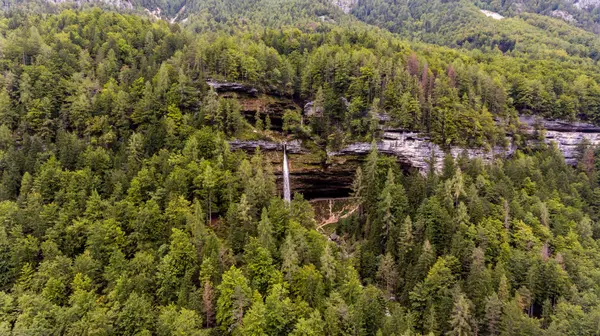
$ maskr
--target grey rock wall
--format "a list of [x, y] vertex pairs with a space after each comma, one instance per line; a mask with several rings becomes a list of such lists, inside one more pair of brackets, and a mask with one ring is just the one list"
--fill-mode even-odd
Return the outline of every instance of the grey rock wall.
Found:
[[[439, 146], [431, 142], [429, 138], [422, 136], [415, 132], [400, 130], [388, 130], [384, 132], [382, 141], [377, 143], [378, 151], [382, 153], [395, 156], [401, 162], [424, 172], [429, 170], [431, 159], [434, 158], [436, 171], [441, 169], [446, 152]], [[483, 149], [469, 149], [458, 147], [452, 147], [449, 152], [452, 156], [456, 158], [462, 153], [466, 154], [469, 158], [475, 158], [479, 157], [488, 162], [497, 156], [504, 157], [513, 152], [511, 150], [498, 147], [491, 151], [487, 151]], [[327, 153], [331, 156], [350, 155], [366, 155], [371, 149], [371, 144], [367, 143], [356, 143], [348, 146], [339, 151]]]
[[573, 165], [577, 164], [577, 148], [582, 142], [587, 140], [591, 144], [596, 145], [600, 144], [600, 127], [590, 124], [578, 122], [555, 121], [536, 118], [528, 116], [521, 116], [520, 121], [526, 133], [532, 134], [538, 129], [543, 129], [544, 141], [548, 144], [554, 142], [562, 153], [567, 163]]

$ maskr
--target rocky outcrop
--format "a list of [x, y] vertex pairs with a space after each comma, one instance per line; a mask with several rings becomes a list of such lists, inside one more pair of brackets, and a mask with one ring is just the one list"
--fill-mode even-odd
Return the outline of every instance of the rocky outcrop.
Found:
[[[389, 129], [384, 131], [383, 138], [377, 145], [379, 152], [397, 157], [399, 162], [425, 172], [430, 166], [431, 158], [434, 158], [436, 171], [442, 168], [444, 156], [448, 153], [455, 158], [462, 154], [472, 158], [480, 158], [485, 162], [489, 162], [496, 158], [508, 157], [514, 152], [514, 148], [497, 147], [487, 150], [479, 148], [473, 149], [457, 147], [450, 148], [447, 152], [437, 145], [431, 142], [428, 137], [410, 131]], [[520, 121], [522, 128], [522, 132], [533, 137], [535, 132], [543, 131], [544, 142], [548, 144], [555, 143], [568, 164], [575, 165], [577, 161], [579, 145], [585, 140], [594, 145], [600, 145], [600, 127], [588, 123], [548, 120], [526, 116], [521, 116]], [[371, 149], [371, 143], [354, 143], [338, 151], [328, 153], [329, 156], [360, 155], [366, 155]], [[507, 143], [511, 143], [511, 137], [507, 137]], [[530, 142], [536, 142], [533, 138]]]
[[568, 133], [600, 133], [600, 126], [596, 126], [592, 124], [582, 122], [555, 120], [550, 120], [537, 117], [533, 116], [520, 116], [519, 120], [522, 125], [527, 129], [534, 130], [535, 128], [539, 128], [544, 129], [548, 131], [552, 131]]
[[566, 11], [560, 10], [555, 10], [551, 12], [550, 11], [550, 16], [557, 18], [569, 23], [576, 23], [577, 21], [574, 17], [573, 15]]
[[315, 116], [322, 116], [322, 109], [320, 108], [315, 107], [314, 101], [310, 101], [305, 104], [303, 111], [304, 116], [308, 117]]
[[[406, 166], [418, 169], [423, 172], [428, 171], [433, 157], [436, 171], [441, 169], [446, 152], [439, 146], [431, 142], [429, 138], [410, 131], [389, 129], [384, 132], [382, 140], [376, 144], [380, 153], [391, 155], [396, 157], [398, 161]], [[465, 154], [470, 158], [481, 158], [485, 161], [490, 161], [495, 157], [510, 154], [511, 150], [498, 147], [491, 151], [486, 151], [483, 149], [468, 149], [457, 147], [453, 147], [448, 152], [455, 158], [461, 154]], [[358, 155], [365, 155], [371, 151], [371, 144], [367, 143], [354, 143], [338, 151], [328, 153], [329, 156]]]
[[[234, 140], [229, 142], [230, 148], [232, 151], [238, 150], [242, 150], [250, 153], [255, 152], [259, 148], [263, 151], [283, 151], [283, 143], [263, 140], [246, 141]], [[288, 153], [293, 154], [303, 154], [308, 152], [303, 149], [299, 140], [293, 140], [295, 141], [286, 142], [286, 149]]]
[[504, 16], [503, 16], [498, 13], [487, 10], [480, 9], [482, 10], [479, 11], [484, 14], [486, 16], [492, 18], [496, 20], [500, 20], [504, 19]]
[[212, 79], [206, 80], [206, 84], [212, 88], [218, 93], [231, 92], [235, 92], [245, 94], [252, 96], [256, 96], [258, 94], [258, 90], [256, 88], [239, 83], [235, 82], [217, 81]]
[[[362, 157], [350, 154], [331, 158], [327, 161], [322, 157], [303, 148], [301, 141], [292, 141], [285, 144], [288, 155], [290, 176], [290, 186], [293, 193], [301, 193], [308, 199], [328, 197], [345, 197], [349, 195], [351, 186], [356, 169], [362, 161]], [[235, 150], [242, 150], [249, 153], [255, 152], [257, 148], [261, 149], [274, 168], [280, 190], [282, 190], [283, 176], [282, 177], [283, 144], [269, 141], [243, 141], [235, 140], [230, 142], [230, 149]]]
[[[292, 193], [302, 193], [306, 199], [327, 198], [337, 198], [350, 196], [351, 191], [351, 187], [355, 174], [356, 169], [361, 161], [356, 159], [354, 162], [345, 166], [316, 166], [311, 169], [294, 170], [293, 164], [289, 165], [291, 169], [290, 173], [291, 189]], [[293, 156], [289, 161], [294, 160]]]
[[292, 110], [301, 111], [300, 104], [290, 97], [280, 95], [275, 92], [264, 93], [251, 86], [235, 82], [219, 81], [210, 79], [206, 81], [207, 85], [214, 89], [221, 97], [230, 98], [235, 98], [239, 102], [242, 112], [248, 121], [254, 124], [257, 111], [259, 112], [259, 116], [264, 119], [268, 115], [271, 122], [271, 130], [276, 131], [282, 131], [283, 120], [283, 116], [286, 110]]
[[[293, 192], [303, 193], [307, 198], [340, 197], [348, 196], [356, 168], [360, 165], [371, 149], [371, 143], [353, 143], [339, 150], [326, 153], [317, 154], [302, 146], [301, 142], [297, 140], [287, 143], [287, 151], [289, 155], [291, 188]], [[470, 158], [479, 158], [485, 162], [490, 162], [498, 158], [506, 158], [514, 152], [514, 147], [496, 147], [491, 149], [452, 147], [445, 150], [433, 142], [428, 137], [413, 131], [383, 127], [383, 137], [376, 145], [380, 153], [395, 157], [405, 170], [415, 169], [425, 173], [431, 168], [432, 157], [435, 171], [441, 170], [445, 156], [449, 154], [456, 158], [460, 155], [465, 155]], [[262, 119], [268, 114], [274, 131], [281, 130], [282, 116], [286, 110], [303, 111], [305, 116], [319, 116], [322, 112], [311, 101], [304, 105], [289, 97], [260, 92], [253, 87], [239, 83], [210, 80], [206, 82], [221, 96], [237, 99], [246, 118], [253, 124], [257, 110]], [[520, 119], [521, 128], [520, 133], [528, 135], [529, 142], [533, 144], [543, 135], [543, 141], [549, 144], [554, 142], [564, 155], [566, 162], [573, 165], [577, 163], [578, 147], [583, 140], [600, 146], [600, 127], [585, 123], [547, 120], [522, 115]], [[246, 141], [234, 140], [229, 143], [232, 150], [242, 150], [252, 154], [258, 148], [265, 152], [272, 163], [281, 183], [281, 170], [283, 147], [281, 143], [262, 140]], [[382, 114], [377, 116], [383, 126], [388, 123], [389, 116]], [[507, 135], [507, 145], [512, 143], [512, 135]]]
[[351, 12], [353, 8], [357, 5], [358, 1], [356, 0], [332, 0], [332, 3], [336, 6], [340, 8], [343, 12], [347, 14]]
[[[311, 152], [303, 147], [300, 141], [287, 142], [287, 150], [289, 154], [291, 188], [293, 192], [303, 193], [307, 199], [348, 196], [356, 168], [360, 165], [371, 149], [371, 143], [353, 143], [337, 151], [328, 152], [325, 158]], [[430, 169], [431, 161], [434, 157], [434, 168], [439, 171], [442, 167], [444, 158], [448, 152], [454, 157], [465, 155], [471, 158], [480, 158], [485, 162], [490, 162], [495, 159], [508, 157], [514, 152], [514, 148], [497, 147], [490, 150], [453, 147], [446, 152], [427, 137], [415, 132], [398, 129], [386, 129], [380, 142], [376, 143], [379, 153], [394, 156], [406, 170], [415, 169], [425, 173]], [[600, 145], [600, 127], [584, 123], [556, 121], [521, 117], [522, 132], [531, 136], [532, 144], [541, 134], [547, 144], [554, 142], [564, 155], [566, 162], [573, 165], [577, 163], [577, 147], [584, 139], [593, 144]], [[236, 141], [229, 142], [232, 150], [242, 150], [252, 153], [259, 147], [266, 152], [275, 169], [281, 185], [282, 144], [268, 141]], [[511, 142], [509, 136], [507, 143]]]
[[591, 144], [596, 145], [600, 144], [600, 127], [591, 124], [578, 122], [572, 122], [549, 120], [527, 116], [521, 116], [520, 120], [525, 132], [532, 135], [538, 131], [543, 131], [544, 141], [548, 144], [554, 142], [562, 153], [567, 163], [573, 165], [577, 164], [578, 148], [582, 142], [587, 141]]

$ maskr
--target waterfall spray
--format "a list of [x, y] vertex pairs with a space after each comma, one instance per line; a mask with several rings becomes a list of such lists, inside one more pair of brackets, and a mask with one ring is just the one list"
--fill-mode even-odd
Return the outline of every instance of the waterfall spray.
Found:
[[287, 156], [286, 148], [286, 144], [284, 142], [283, 147], [283, 192], [284, 200], [286, 203], [290, 203], [291, 201], [290, 181], [289, 180], [289, 170]]

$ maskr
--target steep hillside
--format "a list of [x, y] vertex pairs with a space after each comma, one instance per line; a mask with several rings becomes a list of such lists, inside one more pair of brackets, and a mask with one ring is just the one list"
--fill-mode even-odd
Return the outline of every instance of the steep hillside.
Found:
[[563, 20], [524, 11], [513, 13], [509, 11], [502, 11], [506, 17], [486, 15], [484, 9], [466, 1], [454, 2], [433, 1], [408, 3], [380, 0], [360, 0], [351, 13], [367, 23], [377, 25], [408, 38], [434, 44], [471, 49], [499, 49], [503, 52], [514, 52], [531, 55], [536, 58], [564, 53], [574, 56], [597, 59], [599, 54], [600, 41], [596, 35], [578, 28]]
[[[429, 33], [431, 28], [428, 25], [461, 23], [453, 21], [459, 17], [466, 20], [473, 8], [495, 12], [507, 17], [518, 17], [525, 14], [537, 14], [557, 19], [579, 28], [596, 33], [600, 32], [597, 1], [584, 1], [562, 0], [538, 1], [527, 0], [511, 1], [492, 1], [488, 0], [470, 1], [443, 1], [439, 0], [427, 1], [416, 1], [402, 2], [386, 0], [360, 0], [352, 5], [352, 12], [360, 18], [368, 22], [376, 22], [387, 26], [398, 32], [406, 31], [411, 32], [425, 31]], [[471, 20], [476, 19], [472, 15]], [[422, 20], [424, 26], [420, 26]]]

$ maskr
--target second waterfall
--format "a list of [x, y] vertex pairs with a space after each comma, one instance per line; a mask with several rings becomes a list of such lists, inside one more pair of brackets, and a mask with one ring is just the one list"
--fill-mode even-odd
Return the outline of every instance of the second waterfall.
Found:
[[283, 147], [283, 194], [284, 200], [286, 203], [290, 203], [291, 201], [290, 181], [289, 176], [289, 171], [287, 155], [286, 149], [286, 145], [284, 142]]

